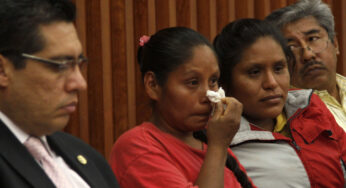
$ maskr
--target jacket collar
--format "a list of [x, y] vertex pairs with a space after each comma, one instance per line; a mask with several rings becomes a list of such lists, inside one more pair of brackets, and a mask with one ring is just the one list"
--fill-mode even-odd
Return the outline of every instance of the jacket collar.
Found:
[[246, 141], [253, 140], [261, 140], [265, 141], [265, 140], [269, 141], [270, 140], [274, 140], [275, 138], [272, 133], [272, 132], [261, 130], [253, 130], [254, 128], [256, 129], [256, 127], [252, 125], [243, 117], [241, 119], [240, 126], [238, 131], [234, 137], [231, 143], [231, 146], [239, 144]]
[[13, 169], [25, 179], [34, 187], [45, 187], [49, 188], [51, 187], [55, 187], [49, 178], [31, 155], [27, 150], [20, 142], [12, 133], [0, 119], [0, 155], [9, 165], [13, 167]]
[[303, 89], [301, 90], [292, 90], [288, 92], [286, 103], [284, 108], [286, 113], [286, 116], [288, 120], [292, 118], [292, 117], [297, 111], [301, 109], [305, 109], [309, 105], [311, 96], [313, 92], [313, 90], [311, 89], [306, 89], [308, 90]]
[[[99, 166], [93, 162], [94, 160], [88, 151], [84, 148], [76, 148], [83, 145], [82, 141], [78, 140], [72, 136], [66, 134], [62, 132], [57, 132], [49, 136], [47, 136], [47, 140], [52, 149], [55, 152], [62, 157], [69, 166], [74, 170], [88, 183], [90, 187], [107, 187], [104, 181], [104, 177], [102, 177], [100, 173], [94, 173], [99, 170]], [[86, 162], [84, 164], [81, 158]], [[78, 142], [80, 144], [73, 145]], [[91, 146], [89, 149], [92, 150]]]

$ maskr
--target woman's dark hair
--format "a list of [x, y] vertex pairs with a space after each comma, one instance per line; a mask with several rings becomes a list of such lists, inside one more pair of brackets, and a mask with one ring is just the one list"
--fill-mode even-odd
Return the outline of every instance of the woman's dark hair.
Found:
[[240, 62], [243, 56], [244, 51], [257, 41], [260, 37], [270, 37], [276, 41], [281, 47], [287, 59], [287, 63], [292, 63], [293, 65], [289, 65], [291, 73], [294, 64], [294, 57], [291, 51], [287, 45], [286, 40], [278, 29], [270, 24], [266, 21], [255, 19], [240, 19], [230, 23], [224, 27], [220, 34], [216, 36], [213, 43], [214, 47], [219, 59], [220, 71], [220, 85], [224, 88], [227, 95], [229, 95], [231, 85], [230, 84], [230, 80], [233, 68], [236, 64]]
[[159, 31], [155, 34], [150, 37], [150, 40], [138, 49], [138, 55], [137, 53], [138, 61], [143, 77], [147, 71], [151, 71], [155, 74], [155, 78], [160, 86], [163, 86], [167, 79], [168, 74], [174, 70], [180, 65], [193, 58], [193, 50], [195, 46], [205, 45], [209, 47], [214, 51], [213, 47], [209, 41], [203, 36], [199, 33], [191, 29], [183, 27], [174, 27], [170, 28], [167, 28]]

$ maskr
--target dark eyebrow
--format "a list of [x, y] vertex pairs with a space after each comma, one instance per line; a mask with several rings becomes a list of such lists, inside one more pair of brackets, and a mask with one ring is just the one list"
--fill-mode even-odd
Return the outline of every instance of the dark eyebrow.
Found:
[[[305, 35], [309, 35], [319, 33], [322, 31], [318, 29], [314, 29], [310, 30], [302, 33]], [[287, 38], [287, 42], [291, 42], [294, 41], [294, 38]]]
[[287, 42], [291, 42], [295, 40], [292, 38], [287, 38]]
[[316, 29], [313, 29], [306, 32], [302, 32], [306, 35], [315, 34], [317, 33], [320, 33], [320, 30]]
[[279, 60], [274, 63], [274, 65], [282, 64], [286, 64], [287, 62], [286, 58], [282, 58], [284, 59]]
[[184, 76], [188, 76], [197, 75], [195, 74], [199, 75], [198, 71], [190, 70], [186, 70], [188, 71], [184, 71], [183, 74]]
[[81, 58], [85, 58], [87, 57], [83, 54], [81, 54], [77, 57]]
[[[65, 55], [67, 56], [54, 56], [48, 59], [57, 60], [65, 60], [63, 59], [67, 60], [71, 60], [76, 58], [73, 56]], [[77, 57], [80, 58], [84, 58], [86, 57], [82, 54], [81, 54]]]

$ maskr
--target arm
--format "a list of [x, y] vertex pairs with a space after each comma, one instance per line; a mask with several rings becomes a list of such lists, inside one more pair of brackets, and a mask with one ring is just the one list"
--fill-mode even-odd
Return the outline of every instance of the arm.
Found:
[[341, 152], [342, 168], [344, 175], [344, 179], [346, 183], [346, 134], [344, 130], [340, 127], [341, 128], [337, 131], [340, 131], [340, 142], [339, 140]]
[[322, 114], [326, 117], [331, 125], [331, 126], [333, 130], [333, 134], [335, 134], [335, 136], [333, 135], [334, 138], [337, 139], [340, 146], [341, 159], [343, 160], [345, 166], [346, 164], [346, 134], [344, 130], [342, 128], [336, 121], [333, 114], [330, 111], [326, 105], [320, 98], [318, 95], [314, 94], [313, 93], [311, 101], [312, 99], [320, 109], [321, 110], [323, 110]]
[[[242, 110], [242, 104], [235, 99], [227, 97], [228, 98], [221, 99], [223, 100], [215, 105], [215, 111], [213, 115], [209, 121], [207, 131], [208, 144], [208, 148], [205, 159], [202, 166], [196, 182], [195, 184], [202, 188], [203, 187], [224, 187], [224, 170], [227, 157], [227, 151], [228, 147], [237, 131], [239, 129]], [[226, 107], [224, 108], [224, 103]]]

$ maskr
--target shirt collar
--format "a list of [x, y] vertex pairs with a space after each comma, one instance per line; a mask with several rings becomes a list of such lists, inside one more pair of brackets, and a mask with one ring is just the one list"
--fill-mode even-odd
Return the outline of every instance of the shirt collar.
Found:
[[30, 135], [25, 132], [21, 129], [11, 120], [3, 113], [0, 110], [0, 118], [4, 123], [7, 127], [15, 136], [22, 144], [28, 139]]
[[[3, 113], [0, 110], [0, 118], [7, 127], [15, 136], [20, 142], [20, 143], [24, 144], [24, 142], [31, 136], [25, 132], [21, 129], [11, 120]], [[52, 154], [52, 152], [48, 144], [46, 136], [41, 136], [40, 138], [50, 154]]]
[[345, 97], [346, 93], [346, 78], [343, 76], [339, 74], [336, 74], [336, 81], [339, 88], [339, 93], [341, 98], [343, 99]]

